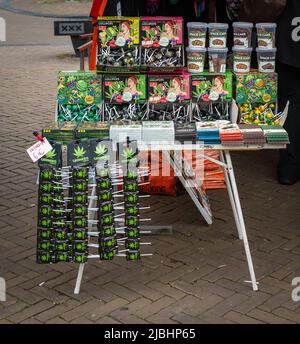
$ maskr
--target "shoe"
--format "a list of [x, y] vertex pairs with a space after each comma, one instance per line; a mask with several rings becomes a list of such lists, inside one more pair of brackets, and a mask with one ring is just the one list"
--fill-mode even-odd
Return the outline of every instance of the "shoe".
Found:
[[300, 180], [300, 178], [298, 177], [290, 178], [292, 177], [282, 176], [278, 176], [278, 182], [283, 185], [289, 185], [289, 186], [293, 185]]

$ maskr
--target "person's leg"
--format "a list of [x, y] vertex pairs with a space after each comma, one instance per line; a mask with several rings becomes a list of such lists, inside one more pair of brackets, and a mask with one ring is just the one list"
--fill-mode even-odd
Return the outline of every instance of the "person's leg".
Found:
[[300, 69], [295, 68], [284, 64], [279, 64], [278, 68], [279, 76], [279, 110], [283, 110], [288, 100], [290, 101], [288, 116], [284, 126], [288, 133], [291, 142], [287, 149], [280, 152], [280, 159], [278, 165], [278, 178], [280, 183], [289, 185], [293, 184], [300, 179], [300, 89], [299, 85], [300, 79]]

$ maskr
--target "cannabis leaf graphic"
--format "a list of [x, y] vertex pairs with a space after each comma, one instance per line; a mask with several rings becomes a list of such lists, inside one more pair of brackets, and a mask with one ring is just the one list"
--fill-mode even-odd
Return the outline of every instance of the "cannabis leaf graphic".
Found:
[[76, 148], [75, 148], [74, 152], [74, 156], [77, 158], [82, 158], [86, 153], [86, 152], [83, 147], [78, 147]]
[[55, 149], [53, 149], [49, 151], [45, 156], [46, 158], [51, 159], [55, 158], [56, 156], [56, 154]]
[[125, 148], [122, 154], [123, 157], [127, 160], [131, 160], [135, 155], [135, 154], [132, 149], [133, 148]]
[[97, 158], [101, 158], [107, 155], [108, 151], [107, 147], [106, 147], [103, 145], [98, 145], [96, 148], [95, 153], [97, 157]]

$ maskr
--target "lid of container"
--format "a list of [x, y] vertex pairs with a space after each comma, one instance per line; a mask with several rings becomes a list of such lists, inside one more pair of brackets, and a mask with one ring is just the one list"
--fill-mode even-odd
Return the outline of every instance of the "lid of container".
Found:
[[251, 53], [253, 49], [252, 48], [252, 47], [235, 46], [234, 46], [232, 48], [233, 53], [234, 52], [244, 52]]
[[258, 47], [257, 49], [256, 47], [256, 52], [261, 53], [266, 53], [270, 52], [271, 53], [275, 53], [277, 52], [277, 48], [276, 47], [272, 48], [264, 48]]
[[194, 52], [196, 52], [205, 53], [207, 49], [203, 47], [187, 47], [186, 50], [187, 53]]
[[207, 23], [201, 22], [188, 22], [187, 25], [188, 28], [207, 28]]
[[250, 28], [254, 27], [253, 26], [253, 23], [247, 22], [233, 22], [232, 25], [234, 27]]
[[221, 48], [217, 48], [209, 47], [208, 50], [208, 52], [220, 53], [224, 53], [228, 52], [228, 48], [227, 47]]
[[257, 28], [276, 28], [277, 26], [277, 24], [275, 23], [258, 23], [254, 26]]
[[208, 26], [208, 28], [225, 29], [228, 29], [228, 24], [226, 23], [209, 23]]

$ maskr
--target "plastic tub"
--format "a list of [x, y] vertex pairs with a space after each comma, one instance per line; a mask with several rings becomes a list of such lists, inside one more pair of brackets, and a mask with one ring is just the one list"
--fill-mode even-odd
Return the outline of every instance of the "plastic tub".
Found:
[[206, 46], [206, 37], [207, 25], [206, 23], [198, 22], [190, 22], [188, 23], [187, 24], [188, 31], [189, 47], [191, 48], [196, 47], [200, 47], [205, 48]]
[[225, 48], [226, 46], [227, 40], [227, 36], [228, 24], [218, 23], [210, 23], [208, 24], [209, 34], [209, 47], [212, 48]]
[[247, 48], [239, 46], [235, 46], [232, 48], [233, 54], [233, 69], [235, 73], [248, 73], [250, 72], [251, 64], [251, 58], [252, 48]]
[[228, 48], [208, 48], [209, 64], [209, 72], [214, 73], [225, 73], [226, 71], [226, 65]]
[[277, 25], [274, 23], [258, 23], [256, 24], [257, 36], [257, 44], [259, 48], [270, 49], [275, 47], [275, 39], [276, 29]]
[[235, 22], [232, 24], [233, 28], [234, 46], [240, 46], [248, 48], [251, 47], [251, 42], [253, 25], [252, 23], [244, 22]]
[[258, 66], [259, 72], [266, 73], [270, 73], [275, 72], [275, 65], [277, 48], [266, 49], [264, 48], [257, 48], [256, 51], [257, 52]]
[[190, 73], [202, 73], [204, 69], [205, 62], [206, 48], [201, 48], [197, 47], [199, 48], [186, 48], [187, 56], [187, 68]]

